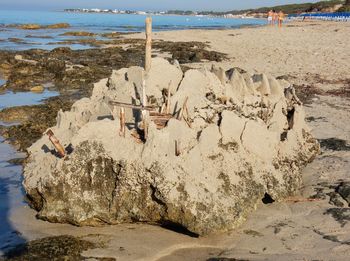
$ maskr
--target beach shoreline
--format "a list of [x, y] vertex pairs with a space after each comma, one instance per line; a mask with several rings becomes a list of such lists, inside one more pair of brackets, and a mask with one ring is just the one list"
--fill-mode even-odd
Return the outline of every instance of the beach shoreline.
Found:
[[[227, 68], [238, 67], [252, 73], [264, 73], [277, 77], [284, 78], [296, 87], [304, 102], [308, 121], [314, 135], [321, 141], [322, 153], [317, 159], [303, 170], [304, 184], [299, 197], [305, 199], [318, 194], [319, 201], [309, 202], [280, 202], [268, 205], [261, 204], [241, 227], [228, 233], [199, 238], [194, 238], [158, 227], [140, 224], [129, 224], [99, 228], [85, 227], [81, 228], [63, 224], [53, 224], [35, 219], [35, 212], [27, 206], [11, 209], [9, 220], [13, 226], [27, 241], [50, 236], [71, 235], [96, 243], [103, 243], [104, 247], [86, 250], [81, 254], [85, 257], [98, 258], [106, 257], [121, 260], [219, 260], [219, 258], [232, 258], [252, 260], [289, 260], [318, 259], [346, 260], [350, 252], [349, 246], [350, 238], [350, 211], [345, 200], [338, 196], [335, 188], [345, 181], [350, 181], [348, 176], [349, 162], [350, 127], [347, 121], [350, 115], [349, 99], [350, 87], [349, 64], [350, 50], [347, 45], [350, 41], [350, 24], [339, 22], [291, 22], [281, 29], [268, 27], [248, 28], [228, 30], [199, 30], [155, 32], [153, 38], [157, 40], [189, 42], [196, 41], [208, 44], [208, 50], [226, 54], [228, 58], [221, 61], [202, 61], [198, 63], [182, 64], [192, 69], [204, 64], [208, 69], [214, 64]], [[123, 37], [127, 39], [142, 39], [144, 34], [131, 34]], [[164, 51], [155, 51], [155, 55], [164, 56]], [[341, 146], [337, 143], [332, 139], [346, 142]], [[334, 198], [338, 199], [342, 204], [334, 205]], [[167, 55], [171, 57], [171, 50]]]

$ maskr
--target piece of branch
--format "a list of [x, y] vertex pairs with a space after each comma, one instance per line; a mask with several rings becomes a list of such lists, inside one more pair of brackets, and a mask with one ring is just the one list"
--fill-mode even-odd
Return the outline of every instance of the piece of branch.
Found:
[[134, 109], [143, 110], [151, 111], [156, 109], [156, 107], [151, 106], [135, 105], [121, 102], [113, 101], [109, 101], [109, 104], [112, 105], [121, 107]]
[[166, 108], [166, 104], [164, 104], [166, 103], [162, 104], [160, 111], [161, 114], [165, 113]]
[[181, 109], [180, 114], [178, 119], [181, 120], [182, 120], [184, 113], [185, 108], [188, 100], [188, 97], [186, 97], [186, 98]]
[[181, 154], [180, 147], [180, 141], [176, 140], [175, 141], [175, 155], [178, 156]]
[[150, 70], [151, 66], [151, 62], [152, 54], [151, 55], [152, 49], [152, 19], [151, 17], [147, 17], [145, 21], [146, 31], [146, 37], [145, 56], [145, 71], [147, 75]]
[[65, 156], [65, 151], [64, 147], [60, 144], [59, 140], [55, 137], [53, 132], [50, 128], [46, 133], [48, 135], [49, 139], [54, 146], [60, 156], [63, 157]]
[[124, 107], [121, 107], [120, 110], [120, 131], [119, 135], [123, 137], [125, 137], [125, 111]]

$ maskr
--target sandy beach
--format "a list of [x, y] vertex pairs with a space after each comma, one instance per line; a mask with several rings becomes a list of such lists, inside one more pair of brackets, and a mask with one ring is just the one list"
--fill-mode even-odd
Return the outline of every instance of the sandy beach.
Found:
[[[35, 219], [35, 211], [24, 205], [17, 202], [17, 207], [10, 210], [10, 225], [19, 233], [12, 240], [18, 240], [17, 236], [28, 241], [51, 236], [70, 235], [99, 244], [102, 247], [86, 250], [81, 254], [89, 260], [100, 260], [97, 258], [116, 258], [111, 260], [345, 260], [349, 260], [350, 250], [350, 205], [339, 194], [339, 186], [350, 181], [350, 126], [348, 122], [350, 118], [350, 23], [334, 22], [296, 22], [290, 23], [281, 29], [268, 27], [246, 28], [231, 30], [201, 30], [158, 32], [153, 34], [154, 39], [168, 41], [197, 41], [207, 43], [211, 50], [227, 54], [227, 59], [218, 64], [225, 68], [237, 67], [252, 73], [263, 73], [279, 78], [285, 79], [296, 86], [297, 92], [301, 97], [306, 113], [306, 118], [314, 136], [320, 141], [322, 152], [316, 159], [303, 170], [303, 185], [298, 196], [293, 200], [268, 204], [261, 203], [241, 227], [228, 233], [196, 238], [156, 226], [140, 224], [131, 224], [103, 227], [77, 227], [61, 224], [53, 224]], [[141, 33], [124, 36], [130, 38], [142, 38]], [[203, 62], [209, 68], [217, 62]], [[196, 68], [200, 64], [189, 64], [185, 66]], [[167, 56], [163, 52], [158, 56]]]

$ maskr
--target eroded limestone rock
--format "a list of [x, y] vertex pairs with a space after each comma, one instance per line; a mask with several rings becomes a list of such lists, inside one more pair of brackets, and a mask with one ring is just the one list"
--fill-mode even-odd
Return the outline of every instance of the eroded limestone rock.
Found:
[[[76, 102], [69, 112], [59, 112], [57, 124], [52, 129], [63, 145], [73, 151], [64, 158], [57, 158], [52, 152], [53, 148], [45, 136], [29, 148], [30, 155], [24, 171], [24, 186], [33, 206], [39, 213], [39, 217], [52, 222], [67, 222], [78, 225], [116, 224], [126, 222], [143, 222], [178, 225], [200, 235], [229, 230], [239, 225], [267, 193], [275, 200], [279, 200], [296, 192], [301, 182], [301, 168], [319, 152], [319, 145], [311, 135], [305, 123], [302, 106], [294, 99], [285, 97], [285, 88], [277, 80], [265, 75], [253, 75], [234, 69], [225, 72], [221, 68], [188, 70], [184, 75], [178, 67], [158, 58], [154, 59], [147, 83], [147, 92], [150, 105], [161, 106], [164, 102], [164, 93], [171, 81], [170, 108], [174, 118], [169, 121], [165, 128], [159, 129], [151, 122], [149, 126], [147, 140], [142, 142], [134, 137], [140, 118], [140, 111], [126, 109], [126, 138], [119, 136], [119, 115], [117, 110], [109, 105], [110, 99], [140, 105], [141, 101], [142, 68], [136, 67], [114, 71], [111, 77], [96, 84], [92, 96]], [[177, 119], [187, 98], [187, 110], [186, 121]], [[175, 142], [181, 155], [175, 154]]]

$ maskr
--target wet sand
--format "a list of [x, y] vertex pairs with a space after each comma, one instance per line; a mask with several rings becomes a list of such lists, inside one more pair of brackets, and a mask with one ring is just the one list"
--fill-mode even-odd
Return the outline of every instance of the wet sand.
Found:
[[[229, 60], [219, 63], [225, 66], [237, 66], [249, 71], [268, 73], [275, 77], [282, 76], [297, 86], [300, 92], [306, 94], [303, 100], [309, 124], [315, 137], [321, 141], [322, 153], [304, 169], [304, 185], [301, 189], [299, 199], [314, 197], [316, 201], [296, 202], [277, 202], [265, 205], [261, 204], [242, 227], [228, 233], [201, 238], [193, 238], [183, 234], [155, 226], [139, 224], [124, 225], [98, 228], [86, 227], [81, 228], [63, 224], [52, 224], [35, 219], [35, 212], [28, 207], [18, 203], [11, 203], [8, 213], [8, 224], [26, 241], [49, 236], [65, 235], [73, 235], [83, 239], [98, 243], [103, 243], [103, 247], [99, 247], [82, 252], [83, 257], [108, 257], [120, 260], [216, 260], [216, 258], [233, 258], [240, 260], [348, 260], [350, 252], [350, 209], [347, 202], [338, 195], [337, 188], [340, 182], [350, 181], [349, 171], [350, 167], [350, 107], [349, 89], [350, 23], [323, 23], [313, 22], [291, 24], [281, 30], [274, 28], [247, 28], [236, 30], [163, 32], [155, 34], [155, 38], [167, 40], [208, 42], [213, 50], [229, 54]], [[131, 35], [127, 37], [140, 37], [140, 35]]]

